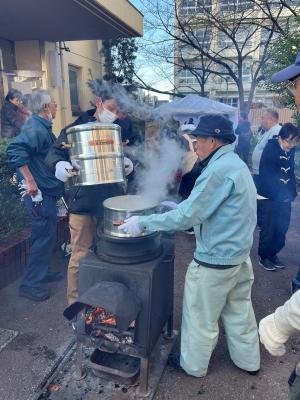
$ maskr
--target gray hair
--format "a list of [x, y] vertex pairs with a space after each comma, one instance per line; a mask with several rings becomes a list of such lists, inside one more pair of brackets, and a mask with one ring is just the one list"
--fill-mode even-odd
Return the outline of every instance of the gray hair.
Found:
[[49, 91], [45, 90], [37, 90], [32, 93], [29, 103], [29, 107], [33, 114], [37, 114], [43, 111], [45, 106], [53, 101], [52, 97]]
[[268, 116], [272, 116], [270, 117], [277, 121], [279, 120], [279, 114], [276, 110], [269, 108], [265, 109], [264, 111], [270, 115]]

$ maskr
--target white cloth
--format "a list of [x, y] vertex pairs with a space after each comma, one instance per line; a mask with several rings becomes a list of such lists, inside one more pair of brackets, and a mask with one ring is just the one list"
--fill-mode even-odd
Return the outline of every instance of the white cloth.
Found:
[[261, 320], [259, 324], [259, 330], [260, 340], [270, 354], [274, 356], [281, 356], [285, 354], [286, 350], [284, 343], [288, 340], [288, 336], [284, 335], [277, 329], [274, 318], [274, 314], [271, 314]]
[[142, 230], [139, 225], [138, 221], [139, 217], [137, 216], [133, 216], [129, 218], [124, 220], [124, 224], [120, 225], [118, 228], [118, 230], [123, 230], [123, 231], [131, 236], [135, 236], [139, 235], [142, 231]]
[[66, 161], [60, 161], [56, 164], [55, 171], [55, 177], [59, 180], [63, 182], [66, 182], [70, 177], [74, 176], [74, 174], [73, 167], [71, 163]]
[[124, 161], [125, 175], [128, 176], [133, 170], [134, 169], [132, 161], [127, 157], [124, 157]]
[[284, 344], [292, 334], [300, 330], [300, 289], [282, 306], [278, 307], [275, 311], [275, 313], [268, 316], [261, 320], [259, 326], [260, 339], [268, 351], [273, 355], [281, 355], [285, 353], [285, 348]]

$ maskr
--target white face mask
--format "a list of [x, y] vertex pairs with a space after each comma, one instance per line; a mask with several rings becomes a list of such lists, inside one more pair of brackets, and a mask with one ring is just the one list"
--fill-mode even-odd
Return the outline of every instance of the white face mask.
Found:
[[102, 109], [104, 110], [100, 113], [98, 113], [98, 118], [100, 122], [109, 123], [111, 123], [117, 119], [117, 115], [105, 108]]

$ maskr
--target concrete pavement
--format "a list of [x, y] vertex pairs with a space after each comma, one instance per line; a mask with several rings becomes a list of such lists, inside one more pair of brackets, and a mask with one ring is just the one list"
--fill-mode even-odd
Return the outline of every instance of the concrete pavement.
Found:
[[[0, 400], [29, 400], [40, 384], [64, 352], [72, 339], [72, 329], [62, 316], [62, 312], [66, 305], [66, 280], [49, 285], [54, 296], [42, 303], [35, 303], [17, 296], [18, 281], [0, 291], [0, 327], [20, 332], [0, 353]], [[284, 400], [288, 398], [287, 380], [293, 367], [300, 358], [300, 336], [296, 335], [288, 342], [286, 356], [279, 358], [273, 358], [262, 348], [262, 370], [258, 376], [251, 376], [237, 369], [230, 360], [226, 345], [224, 333], [221, 327], [219, 342], [213, 355], [207, 377], [203, 378], [192, 378], [167, 366], [154, 400], [248, 400], [252, 399], [263, 400]], [[299, 247], [300, 241], [300, 201], [296, 201], [293, 208], [292, 222], [287, 239], [287, 244], [280, 257], [291, 267], [274, 272], [267, 272], [258, 266], [257, 245], [255, 240], [252, 253], [255, 276], [255, 282], [253, 292], [253, 301], [258, 321], [290, 297], [289, 282], [296, 272], [300, 261]], [[175, 294], [175, 329], [180, 327], [182, 296], [185, 272], [188, 263], [191, 259], [194, 246], [194, 238], [179, 232], [176, 237]], [[67, 260], [58, 252], [55, 256], [55, 269], [65, 271]]]

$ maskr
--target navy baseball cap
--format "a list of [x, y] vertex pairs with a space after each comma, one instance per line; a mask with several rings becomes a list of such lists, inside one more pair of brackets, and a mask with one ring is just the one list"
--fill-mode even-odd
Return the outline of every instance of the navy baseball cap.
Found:
[[298, 75], [300, 75], [300, 52], [299, 52], [295, 60], [294, 64], [292, 64], [286, 68], [272, 75], [271, 80], [272, 82], [277, 83], [289, 80], [291, 80], [297, 76]]

